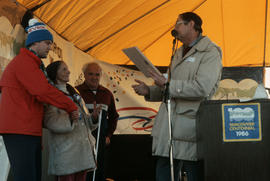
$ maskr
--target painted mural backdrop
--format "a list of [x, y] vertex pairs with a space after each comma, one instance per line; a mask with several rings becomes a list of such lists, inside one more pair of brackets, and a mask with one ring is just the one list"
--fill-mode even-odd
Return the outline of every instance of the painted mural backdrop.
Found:
[[[130, 85], [135, 84], [134, 79], [139, 79], [144, 81], [148, 84], [152, 84], [152, 80], [145, 78], [143, 74], [137, 71], [136, 71], [106, 63], [95, 59], [87, 54], [82, 52], [76, 48], [70, 43], [64, 40], [51, 30], [54, 36], [54, 42], [52, 46], [52, 50], [49, 54], [46, 60], [44, 60], [45, 65], [57, 60], [64, 60], [67, 64], [71, 72], [70, 79], [70, 83], [73, 85], [78, 85], [84, 81], [83, 75], [81, 69], [85, 63], [94, 61], [100, 64], [103, 70], [103, 75], [101, 80], [101, 84], [108, 88], [113, 93], [118, 111], [120, 116], [117, 129], [115, 134], [149, 134], [151, 130], [155, 116], [157, 112], [160, 103], [150, 103], [145, 101], [143, 97], [136, 95]], [[9, 62], [18, 54], [20, 48], [23, 47], [26, 35], [23, 28], [20, 24], [13, 25], [7, 17], [1, 15], [0, 20], [0, 76]]]
[[[54, 41], [51, 52], [49, 54], [46, 60], [44, 60], [45, 64], [58, 60], [64, 60], [67, 64], [71, 72], [70, 78], [70, 83], [73, 85], [78, 85], [84, 81], [83, 75], [81, 69], [84, 64], [88, 62], [94, 61], [99, 63], [103, 70], [103, 76], [101, 82], [101, 84], [108, 88], [113, 93], [118, 111], [120, 116], [117, 128], [115, 134], [149, 134], [160, 103], [146, 102], [143, 97], [136, 95], [130, 86], [134, 83], [134, 79], [139, 79], [144, 81], [148, 84], [153, 84], [152, 80], [147, 78], [140, 72], [106, 63], [95, 59], [89, 55], [84, 53], [75, 47], [74, 47], [72, 43], [66, 41], [60, 37], [50, 29], [54, 36]], [[0, 12], [0, 76], [8, 63], [18, 54], [20, 48], [23, 47], [26, 35], [20, 23], [20, 16], [10, 16], [10, 14], [14, 14], [15, 11], [22, 15], [23, 10], [12, 4], [12, 6]], [[258, 86], [257, 82], [250, 79], [245, 79], [241, 81], [237, 82], [231, 79], [224, 79], [221, 82], [216, 94], [213, 99], [219, 100], [224, 99], [245, 99], [252, 98], [254, 95]], [[1, 0], [0, 4], [0, 8], [3, 9], [1, 6]]]

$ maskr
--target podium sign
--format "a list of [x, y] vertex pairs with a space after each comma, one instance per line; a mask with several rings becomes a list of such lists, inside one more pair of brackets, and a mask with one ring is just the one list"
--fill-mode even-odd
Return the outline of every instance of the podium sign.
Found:
[[198, 158], [201, 162], [203, 166], [203, 175], [200, 181], [269, 181], [270, 179], [270, 131], [270, 100], [266, 99], [262, 99], [258, 100], [253, 100], [247, 103], [243, 103], [238, 100], [203, 101], [200, 106], [197, 116], [196, 123], [196, 129]]
[[260, 141], [262, 140], [261, 127], [261, 121], [260, 104], [258, 103], [235, 103], [233, 104], [222, 104], [223, 130], [223, 141], [226, 142], [233, 142], [254, 141]]

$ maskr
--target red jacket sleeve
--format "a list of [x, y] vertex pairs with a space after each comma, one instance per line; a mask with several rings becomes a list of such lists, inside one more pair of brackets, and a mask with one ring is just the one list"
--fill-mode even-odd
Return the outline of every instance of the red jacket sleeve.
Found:
[[61, 92], [56, 88], [50, 84], [48, 82], [43, 72], [39, 68], [37, 64], [32, 62], [28, 60], [22, 60], [18, 65], [18, 67], [16, 67], [16, 75], [17, 79], [30, 94], [36, 97], [38, 101], [53, 105], [61, 109], [65, 110], [69, 113], [73, 111], [77, 110], [77, 107], [73, 101]]

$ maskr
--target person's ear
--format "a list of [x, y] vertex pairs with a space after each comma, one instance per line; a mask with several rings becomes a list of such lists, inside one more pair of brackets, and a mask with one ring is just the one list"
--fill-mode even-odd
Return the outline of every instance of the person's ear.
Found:
[[195, 22], [192, 20], [188, 23], [190, 27], [191, 28], [195, 29]]

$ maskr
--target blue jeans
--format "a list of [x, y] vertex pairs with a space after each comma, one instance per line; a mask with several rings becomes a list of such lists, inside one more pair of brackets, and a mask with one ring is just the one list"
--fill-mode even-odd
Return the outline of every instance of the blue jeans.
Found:
[[[188, 161], [176, 159], [174, 159], [174, 181], [180, 181], [180, 171], [183, 171], [187, 173], [187, 180], [190, 181], [199, 181], [203, 180], [203, 172], [200, 162], [194, 161]], [[171, 181], [170, 159], [167, 157], [158, 157], [156, 165], [156, 181]]]
[[[171, 174], [170, 163], [170, 159], [167, 157], [158, 157], [156, 165], [156, 181], [171, 181]], [[174, 180], [176, 181], [180, 181], [180, 171], [183, 165], [183, 161], [181, 160], [174, 159], [173, 161], [174, 169]]]
[[184, 161], [182, 169], [183, 172], [186, 172], [187, 176], [187, 180], [190, 181], [200, 181], [204, 180], [203, 170], [202, 166], [203, 167], [201, 162], [197, 161]]

